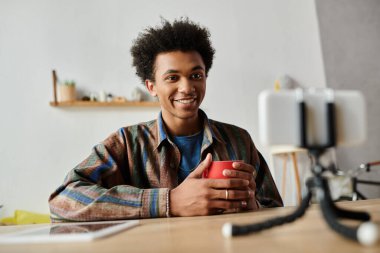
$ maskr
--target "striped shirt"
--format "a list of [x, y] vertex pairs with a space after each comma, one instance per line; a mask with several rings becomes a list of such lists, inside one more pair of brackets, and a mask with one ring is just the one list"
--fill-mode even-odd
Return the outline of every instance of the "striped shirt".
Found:
[[[167, 191], [178, 186], [178, 173], [181, 156], [179, 150], [168, 135], [160, 113], [156, 120], [122, 128], [94, 147], [90, 155], [82, 162], [69, 172], [61, 186], [50, 195], [49, 202], [52, 222], [72, 221], [86, 221], [120, 219], [131, 219], [161, 217], [166, 217]], [[200, 110], [200, 115], [204, 120], [203, 139], [201, 149], [201, 161], [205, 158], [207, 153], [211, 153], [214, 160], [242, 160], [254, 166], [257, 172], [256, 183], [256, 198], [262, 207], [274, 207], [283, 206], [282, 201], [267, 165], [263, 157], [256, 149], [248, 132], [242, 128], [208, 119], [205, 113]]]

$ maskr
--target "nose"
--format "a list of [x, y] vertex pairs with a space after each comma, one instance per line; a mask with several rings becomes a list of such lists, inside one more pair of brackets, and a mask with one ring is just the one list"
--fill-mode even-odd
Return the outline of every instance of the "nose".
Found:
[[194, 85], [191, 80], [187, 79], [188, 78], [183, 78], [180, 83], [178, 89], [179, 92], [186, 93], [190, 93], [195, 91], [195, 89]]

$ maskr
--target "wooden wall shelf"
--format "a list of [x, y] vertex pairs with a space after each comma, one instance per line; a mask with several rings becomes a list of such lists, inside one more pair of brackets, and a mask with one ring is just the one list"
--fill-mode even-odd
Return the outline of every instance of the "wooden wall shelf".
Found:
[[104, 102], [84, 101], [74, 101], [72, 102], [50, 102], [50, 105], [54, 107], [159, 107], [160, 105], [158, 102], [148, 101], [137, 102], [137, 101], [114, 102]]
[[58, 78], [55, 70], [52, 70], [53, 86], [53, 100], [54, 101], [50, 102], [50, 106], [57, 107], [158, 107], [160, 106], [159, 102], [151, 101], [140, 101], [142, 102], [134, 101], [123, 101], [115, 102], [117, 101], [107, 102], [84, 101], [79, 100], [67, 102], [59, 102], [57, 98], [57, 86]]

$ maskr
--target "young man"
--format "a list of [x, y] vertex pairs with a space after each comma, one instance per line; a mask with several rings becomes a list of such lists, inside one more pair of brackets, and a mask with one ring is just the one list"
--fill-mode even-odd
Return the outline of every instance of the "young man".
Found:
[[[52, 221], [84, 221], [160, 217], [208, 215], [234, 211], [255, 210], [261, 207], [273, 207], [282, 206], [282, 201], [264, 159], [256, 149], [247, 131], [238, 127], [208, 119], [205, 113], [199, 108], [205, 95], [207, 74], [212, 65], [214, 53], [210, 40], [208, 30], [186, 19], [182, 19], [172, 22], [164, 21], [160, 27], [150, 28], [139, 35], [131, 50], [134, 65], [139, 76], [152, 96], [156, 96], [162, 107], [157, 119], [136, 125], [122, 128], [95, 147], [89, 157], [72, 170], [67, 176], [63, 183], [50, 197], [49, 201]], [[226, 170], [222, 173], [230, 179], [202, 179], [202, 172], [209, 167], [213, 160], [243, 160], [233, 164], [234, 170]]]

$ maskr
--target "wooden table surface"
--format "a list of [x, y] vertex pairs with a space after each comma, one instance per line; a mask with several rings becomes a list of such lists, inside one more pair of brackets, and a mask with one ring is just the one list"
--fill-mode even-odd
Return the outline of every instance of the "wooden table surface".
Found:
[[[152, 219], [141, 220], [140, 225], [110, 237], [90, 242], [11, 245], [0, 245], [0, 252], [19, 252], [30, 253], [37, 252], [41, 253], [46, 252], [89, 252], [93, 253], [102, 252], [171, 252], [182, 253], [191, 252], [195, 253], [208, 252], [255, 252], [259, 253], [276, 252], [284, 253], [289, 252], [305, 252], [309, 253], [316, 252], [341, 252], [345, 253], [356, 252], [380, 252], [380, 242], [373, 246], [362, 246], [355, 242], [345, 239], [330, 229], [323, 219], [318, 205], [312, 205], [304, 217], [292, 223], [251, 235], [229, 238], [224, 238], [221, 233], [222, 226], [226, 221], [238, 224], [243, 224], [261, 221], [291, 212], [294, 208], [290, 207], [260, 210], [262, 211], [233, 214], [226, 214], [213, 216], [168, 218]], [[338, 205], [354, 210], [365, 210], [371, 213], [372, 220], [380, 226], [380, 199], [352, 202], [343, 202]], [[32, 227], [38, 225], [29, 225], [27, 226], [12, 226], [0, 227], [0, 234]], [[349, 222], [354, 226], [357, 222]]]

